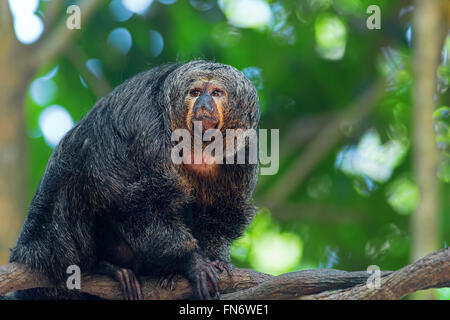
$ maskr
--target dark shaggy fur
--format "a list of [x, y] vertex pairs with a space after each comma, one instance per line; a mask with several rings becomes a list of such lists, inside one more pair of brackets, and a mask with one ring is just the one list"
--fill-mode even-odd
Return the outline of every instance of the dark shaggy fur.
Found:
[[[70, 265], [78, 265], [82, 272], [95, 272], [102, 261], [133, 270], [138, 275], [164, 276], [171, 273], [178, 273], [187, 277], [196, 289], [196, 275], [212, 260], [229, 261], [229, 247], [231, 242], [240, 236], [255, 214], [251, 199], [257, 176], [257, 165], [221, 165], [217, 175], [208, 179], [200, 179], [185, 173], [171, 162], [170, 151], [174, 144], [171, 140], [172, 125], [185, 115], [183, 100], [191, 82], [204, 76], [221, 79], [226, 83], [229, 96], [224, 127], [256, 128], [259, 118], [258, 100], [255, 88], [242, 73], [227, 65], [203, 61], [193, 61], [186, 64], [167, 64], [139, 74], [123, 83], [97, 102], [91, 111], [67, 133], [53, 152], [33, 199], [21, 234], [10, 258], [10, 262], [20, 262], [47, 275], [57, 283], [67, 279], [66, 269]], [[20, 299], [72, 299], [93, 298], [78, 292], [58, 289], [33, 289], [16, 293]], [[207, 193], [208, 205], [197, 201], [201, 193]]]

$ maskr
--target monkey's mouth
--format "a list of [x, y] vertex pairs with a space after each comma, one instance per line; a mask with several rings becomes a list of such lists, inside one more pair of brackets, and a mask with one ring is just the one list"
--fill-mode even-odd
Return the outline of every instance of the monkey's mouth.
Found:
[[202, 110], [195, 113], [192, 119], [193, 127], [194, 125], [194, 130], [196, 129], [200, 129], [199, 126], [201, 123], [201, 130], [203, 133], [208, 130], [211, 129], [218, 129], [219, 119], [218, 115], [214, 112], [207, 112], [203, 110]]
[[201, 121], [202, 127], [203, 132], [204, 132], [210, 129], [216, 129], [218, 124], [218, 120], [213, 118], [208, 117], [204, 117], [199, 119], [196, 121]]

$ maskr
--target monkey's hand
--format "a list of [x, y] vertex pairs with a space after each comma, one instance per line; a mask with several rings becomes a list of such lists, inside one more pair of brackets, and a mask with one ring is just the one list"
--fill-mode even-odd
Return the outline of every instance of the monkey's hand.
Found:
[[[188, 266], [187, 275], [192, 285], [193, 289], [194, 298], [199, 299], [204, 299], [208, 300], [215, 299], [219, 298], [218, 281], [219, 283], [220, 278], [211, 262], [205, 257], [201, 253], [195, 252], [192, 256], [190, 262]], [[212, 290], [209, 289], [208, 283], [209, 283]]]
[[233, 272], [233, 267], [231, 263], [226, 261], [219, 260], [215, 260], [211, 262], [211, 265], [215, 267], [220, 273], [222, 273], [226, 270], [228, 275], [230, 275], [231, 276]]

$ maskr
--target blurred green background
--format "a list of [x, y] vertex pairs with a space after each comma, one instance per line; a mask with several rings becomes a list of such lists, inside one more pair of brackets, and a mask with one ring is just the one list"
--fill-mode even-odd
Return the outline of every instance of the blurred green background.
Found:
[[[231, 65], [244, 72], [254, 83], [258, 90], [262, 114], [260, 128], [280, 130], [280, 170], [275, 176], [260, 176], [254, 202], [260, 207], [255, 220], [243, 237], [234, 243], [232, 249], [232, 264], [274, 274], [310, 268], [335, 268], [345, 270], [366, 270], [369, 265], [377, 265], [383, 270], [396, 270], [411, 262], [411, 240], [419, 235], [410, 230], [411, 217], [418, 205], [420, 195], [413, 168], [412, 137], [413, 43], [413, 8], [411, 2], [383, 0], [282, 0], [274, 1], [252, 0], [112, 0], [95, 2], [88, 15], [81, 7], [81, 30], [73, 30], [65, 49], [40, 61], [29, 74], [21, 90], [24, 95], [24, 119], [26, 207], [29, 203], [55, 144], [68, 129], [85, 115], [99, 98], [127, 79], [140, 72], [167, 62], [183, 62], [200, 57]], [[446, 247], [450, 239], [450, 93], [450, 38], [448, 35], [439, 61], [437, 103], [433, 117], [438, 153], [438, 168], [436, 174], [440, 189], [438, 220], [439, 241], [435, 249]], [[10, 1], [19, 47], [31, 48], [30, 60], [39, 56], [41, 38], [64, 44], [57, 31], [70, 15], [65, 10], [73, 1], [20, 1]], [[369, 30], [366, 25], [368, 6], [376, 3], [381, 9], [381, 30]], [[450, 289], [438, 289], [437, 298], [450, 299]], [[8, 244], [16, 239], [18, 230], [14, 230], [9, 239], [1, 239]], [[55, 42], [41, 42], [53, 51]], [[6, 227], [9, 220], [0, 222]]]

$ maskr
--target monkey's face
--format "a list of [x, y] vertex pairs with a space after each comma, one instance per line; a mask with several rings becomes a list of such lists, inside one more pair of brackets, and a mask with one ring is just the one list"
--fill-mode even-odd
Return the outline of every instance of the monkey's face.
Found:
[[[198, 133], [207, 135], [207, 131], [217, 130], [222, 138], [224, 151], [226, 147], [226, 138], [228, 129], [240, 129], [244, 130], [251, 129], [256, 129], [259, 118], [258, 98], [256, 89], [250, 81], [239, 70], [227, 65], [203, 61], [193, 61], [179, 67], [166, 78], [164, 88], [164, 92], [170, 113], [170, 123], [172, 132], [178, 129], [186, 129], [191, 133], [192, 155], [182, 155], [192, 159], [196, 156], [194, 145]], [[215, 166], [203, 165], [209, 159], [202, 159], [202, 165], [193, 165], [187, 167], [197, 172], [213, 172]], [[216, 140], [213, 136], [213, 140], [203, 139], [203, 149]], [[218, 155], [214, 154], [212, 163], [216, 160]], [[202, 130], [198, 130], [200, 124]], [[220, 154], [225, 155], [225, 151]]]
[[256, 89], [250, 81], [238, 70], [230, 66], [218, 63], [196, 60], [183, 65], [176, 69], [166, 78], [163, 90], [166, 97], [170, 113], [171, 130], [182, 129], [187, 129], [193, 132], [194, 122], [199, 121], [202, 125], [203, 132], [209, 129], [218, 129], [225, 135], [227, 129], [256, 129], [259, 118], [258, 98]]
[[213, 79], [201, 79], [194, 82], [189, 88], [183, 104], [187, 110], [185, 122], [187, 128], [193, 130], [195, 123], [197, 126], [201, 123], [201, 130], [204, 132], [210, 129], [216, 129], [220, 130], [223, 126], [224, 122], [223, 115], [224, 107], [227, 103], [228, 92], [225, 88], [225, 86], [218, 81]]

